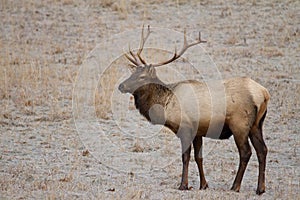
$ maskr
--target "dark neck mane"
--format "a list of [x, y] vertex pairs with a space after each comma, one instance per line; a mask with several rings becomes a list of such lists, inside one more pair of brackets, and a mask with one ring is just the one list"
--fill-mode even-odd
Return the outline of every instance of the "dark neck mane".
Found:
[[146, 117], [148, 121], [151, 121], [149, 114], [149, 110], [153, 105], [158, 104], [164, 107], [167, 105], [168, 101], [172, 95], [172, 91], [168, 88], [168, 86], [162, 83], [148, 83], [150, 84], [146, 84], [139, 88], [133, 93], [135, 101], [135, 105], [142, 115]]

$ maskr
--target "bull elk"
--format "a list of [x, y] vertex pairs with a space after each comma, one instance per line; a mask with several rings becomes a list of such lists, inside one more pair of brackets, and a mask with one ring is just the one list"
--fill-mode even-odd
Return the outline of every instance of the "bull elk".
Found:
[[[182, 160], [183, 166], [181, 183], [179, 189], [182, 190], [188, 190], [188, 168], [192, 143], [194, 150], [194, 156], [198, 167], [200, 178], [200, 189], [206, 189], [208, 185], [204, 175], [203, 167], [202, 146], [202, 137], [208, 137], [207, 132], [209, 126], [221, 126], [220, 133], [216, 139], [227, 139], [233, 135], [239, 154], [239, 167], [234, 181], [231, 190], [239, 192], [243, 176], [249, 160], [251, 156], [251, 148], [249, 144], [249, 138], [257, 154], [259, 165], [258, 184], [256, 192], [259, 195], [265, 192], [265, 173], [267, 149], [263, 137], [263, 132], [262, 127], [267, 111], [267, 106], [270, 96], [266, 88], [249, 78], [234, 78], [218, 81], [222, 83], [224, 89], [225, 111], [217, 110], [221, 117], [223, 112], [223, 120], [218, 120], [218, 116], [213, 118], [211, 110], [219, 107], [213, 105], [209, 89], [206, 83], [193, 80], [187, 80], [171, 84], [166, 84], [157, 77], [156, 68], [170, 63], [182, 56], [187, 49], [195, 45], [206, 42], [202, 40], [200, 33], [198, 39], [193, 43], [188, 44], [185, 33], [183, 47], [177, 54], [176, 49], [174, 54], [169, 60], [155, 64], [147, 64], [141, 55], [145, 43], [151, 32], [149, 25], [145, 36], [143, 26], [141, 38], [140, 46], [136, 54], [131, 49], [125, 56], [129, 60], [132, 71], [132, 75], [118, 86], [119, 90], [123, 93], [129, 93], [134, 96], [135, 106], [146, 119], [154, 124], [161, 124], [173, 131], [180, 139], [182, 150]], [[217, 93], [220, 91], [213, 91]]]

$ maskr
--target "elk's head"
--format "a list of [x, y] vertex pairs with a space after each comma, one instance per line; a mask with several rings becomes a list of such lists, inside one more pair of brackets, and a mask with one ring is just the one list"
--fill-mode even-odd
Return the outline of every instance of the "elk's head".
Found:
[[135, 90], [144, 85], [151, 83], [158, 83], [159, 81], [158, 77], [157, 77], [155, 68], [153, 66], [149, 65], [144, 65], [146, 66], [138, 66], [133, 69], [134, 70], [130, 77], [124, 81], [119, 85], [119, 90], [123, 93], [130, 93], [132, 94]]
[[126, 58], [130, 61], [130, 65], [132, 73], [130, 77], [121, 83], [118, 88], [123, 93], [129, 93], [133, 94], [135, 90], [146, 84], [153, 83], [163, 84], [163, 82], [158, 79], [155, 68], [172, 62], [179, 58], [188, 48], [201, 43], [205, 43], [206, 41], [201, 40], [201, 35], [199, 32], [199, 37], [197, 41], [193, 43], [189, 44], [187, 43], [186, 34], [184, 31], [184, 45], [179, 53], [175, 50], [173, 57], [166, 61], [160, 63], [154, 64], [147, 64], [141, 56], [142, 51], [145, 43], [151, 32], [148, 25], [146, 37], [144, 34], [144, 26], [143, 26], [141, 35], [140, 48], [135, 55], [129, 48], [129, 53], [125, 54]]

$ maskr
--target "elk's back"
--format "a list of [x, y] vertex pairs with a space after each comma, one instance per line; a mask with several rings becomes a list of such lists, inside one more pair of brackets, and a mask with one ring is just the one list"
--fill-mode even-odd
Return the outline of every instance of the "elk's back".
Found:
[[220, 81], [199, 82], [194, 80], [180, 82], [170, 86], [174, 94], [167, 105], [165, 110], [166, 120], [171, 124], [176, 124], [177, 126], [192, 127], [195, 132], [196, 129], [198, 135], [214, 134], [214, 133], [222, 131], [222, 127], [230, 126], [230, 123], [236, 123], [236, 119], [240, 119], [241, 127], [250, 128], [256, 119], [258, 111], [261, 109], [263, 102], [268, 101], [269, 95], [268, 91], [262, 86], [249, 78], [233, 78]]

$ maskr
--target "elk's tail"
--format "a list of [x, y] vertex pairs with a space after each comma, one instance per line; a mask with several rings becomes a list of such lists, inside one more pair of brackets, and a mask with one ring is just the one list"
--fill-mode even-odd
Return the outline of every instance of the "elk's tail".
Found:
[[263, 92], [262, 90], [264, 100], [260, 105], [258, 108], [257, 116], [255, 121], [254, 124], [253, 128], [256, 128], [261, 129], [266, 115], [267, 113], [267, 108], [268, 102], [270, 98], [270, 95], [268, 91], [264, 88]]

